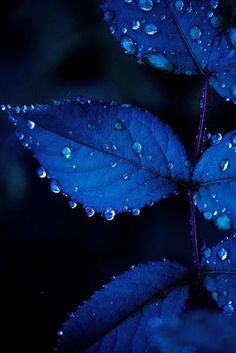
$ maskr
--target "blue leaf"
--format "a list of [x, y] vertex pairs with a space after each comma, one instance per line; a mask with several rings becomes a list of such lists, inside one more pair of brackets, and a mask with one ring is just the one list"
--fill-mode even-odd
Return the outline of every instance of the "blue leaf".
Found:
[[162, 353], [215, 353], [230, 352], [228, 353], [236, 352], [236, 322], [234, 318], [225, 317], [220, 314], [207, 311], [195, 311], [197, 312], [192, 312], [186, 315], [182, 318], [177, 318], [160, 321], [152, 329], [152, 333], [150, 336], [150, 340], [153, 346], [157, 348], [156, 353], [160, 351]]
[[145, 62], [162, 71], [189, 75], [200, 74], [209, 78], [209, 82], [223, 98], [236, 100], [236, 28], [230, 28], [224, 32], [222, 28], [222, 19], [220, 15], [218, 1], [194, 0], [162, 0], [158, 1], [150, 0], [102, 0], [102, 7], [105, 20], [108, 24], [111, 32], [120, 43], [125, 52], [137, 56], [139, 64]]
[[188, 295], [188, 286], [185, 284], [187, 272], [181, 265], [165, 261], [164, 262], [151, 263], [144, 265], [140, 265], [125, 273], [119, 276], [97, 293], [84, 305], [76, 311], [65, 325], [61, 333], [61, 339], [58, 346], [59, 353], [127, 353], [149, 353], [153, 352], [148, 343], [147, 327], [152, 325], [153, 318], [172, 317], [177, 315], [183, 312]]
[[210, 292], [212, 297], [225, 314], [230, 316], [235, 314], [236, 304], [236, 290], [235, 292], [236, 284], [236, 238], [234, 234], [232, 237], [228, 238], [221, 242], [211, 249], [206, 247], [203, 251], [203, 257], [201, 266], [206, 288]]
[[218, 227], [223, 230], [227, 230], [231, 228], [236, 229], [236, 210], [235, 206], [236, 196], [236, 130], [227, 134], [223, 137], [219, 134], [213, 135], [213, 145], [205, 152], [195, 168], [193, 175], [193, 182], [199, 186], [195, 196], [195, 201], [198, 208], [204, 214], [205, 218], [209, 220], [213, 219]]
[[96, 101], [86, 101], [79, 97], [77, 100], [41, 106], [19, 109], [8, 108], [10, 119], [17, 127], [17, 137], [22, 141], [24, 146], [32, 149], [36, 157], [42, 165], [38, 171], [39, 176], [43, 178], [47, 175], [51, 180], [50, 186], [52, 191], [56, 193], [62, 192], [70, 197], [70, 207], [75, 207], [77, 202], [81, 203], [85, 208], [88, 215], [92, 216], [95, 211], [102, 212], [107, 220], [113, 219], [115, 214], [125, 211], [132, 211], [135, 215], [139, 214], [141, 208], [147, 204], [149, 205], [177, 191], [179, 184], [189, 181], [189, 167], [183, 147], [171, 129], [151, 114], [126, 105], [119, 106], [114, 104], [111, 105]]

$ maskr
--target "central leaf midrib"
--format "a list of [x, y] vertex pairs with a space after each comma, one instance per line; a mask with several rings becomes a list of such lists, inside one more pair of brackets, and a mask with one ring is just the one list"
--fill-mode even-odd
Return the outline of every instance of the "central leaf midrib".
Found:
[[194, 54], [182, 30], [172, 9], [171, 5], [168, 0], [164, 0], [165, 3], [168, 8], [169, 11], [174, 23], [176, 26], [177, 30], [179, 33], [186, 47], [189, 52], [190, 55], [195, 63], [195, 64], [200, 72], [203, 76], [206, 76], [206, 73], [204, 72], [199, 64], [197, 59], [196, 59]]
[[[120, 159], [129, 164], [132, 165], [138, 169], [141, 169], [145, 171], [155, 175], [157, 177], [161, 177], [171, 181], [175, 184], [181, 186], [185, 186], [184, 182], [182, 182], [176, 179], [174, 179], [170, 176], [158, 173], [157, 171], [151, 168], [143, 166], [144, 165], [138, 164], [138, 163], [123, 156], [121, 156], [113, 152], [108, 151], [85, 142], [77, 139], [75, 139], [69, 135], [63, 134], [63, 132], [59, 131], [54, 131], [50, 128], [49, 127], [44, 125], [43, 123], [38, 121], [38, 119], [33, 119], [37, 126], [43, 129], [48, 131], [53, 134], [58, 135], [80, 145], [93, 149], [104, 154], [106, 154], [114, 158], [116, 158]], [[28, 119], [23, 116], [25, 115], [20, 115], [21, 118], [26, 120]], [[12, 114], [12, 111], [9, 111], [9, 114]]]

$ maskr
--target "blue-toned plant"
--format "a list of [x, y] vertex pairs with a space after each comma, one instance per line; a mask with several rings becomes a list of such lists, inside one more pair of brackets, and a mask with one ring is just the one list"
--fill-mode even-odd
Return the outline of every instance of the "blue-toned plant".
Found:
[[[127, 54], [135, 55], [140, 63], [146, 63], [157, 69], [170, 73], [190, 75], [202, 75], [204, 81], [200, 103], [200, 116], [194, 156], [189, 159], [182, 144], [171, 128], [150, 113], [126, 104], [121, 105], [86, 99], [82, 97], [46, 105], [38, 105], [20, 108], [3, 105], [2, 110], [8, 111], [9, 119], [17, 128], [16, 136], [26, 148], [31, 149], [40, 163], [37, 174], [42, 178], [49, 177], [51, 190], [55, 193], [62, 193], [69, 197], [69, 206], [74, 209], [79, 203], [83, 206], [88, 217], [92, 217], [96, 212], [101, 213], [108, 222], [121, 212], [129, 212], [136, 216], [142, 208], [174, 193], [184, 192], [188, 194], [191, 216], [191, 235], [195, 268], [194, 275], [176, 263], [164, 261], [140, 265], [119, 276], [97, 293], [73, 314], [59, 333], [61, 337], [57, 349], [60, 353], [103, 353], [120, 352], [125, 353], [176, 352], [216, 352], [212, 339], [207, 339], [206, 330], [213, 331], [221, 325], [226, 327], [230, 334], [224, 332], [217, 338], [226, 344], [230, 351], [235, 351], [236, 342], [230, 339], [235, 333], [235, 322], [218, 314], [199, 312], [188, 315], [182, 319], [173, 319], [191, 308], [191, 298], [205, 290], [205, 300], [209, 292], [214, 300], [209, 303], [201, 299], [201, 306], [217, 311], [217, 307], [229, 316], [234, 316], [236, 301], [236, 237], [232, 235], [211, 249], [204, 245], [201, 259], [196, 217], [197, 207], [207, 220], [213, 220], [218, 228], [228, 231], [236, 229], [236, 130], [223, 136], [218, 133], [210, 137], [211, 146], [206, 150], [203, 145], [209, 93], [211, 86], [227, 101], [236, 102], [236, 27], [226, 26], [222, 17], [218, 0], [104, 0], [101, 6], [110, 30]], [[198, 339], [194, 335], [195, 330], [200, 331]], [[218, 352], [223, 351], [224, 345], [220, 345]]]

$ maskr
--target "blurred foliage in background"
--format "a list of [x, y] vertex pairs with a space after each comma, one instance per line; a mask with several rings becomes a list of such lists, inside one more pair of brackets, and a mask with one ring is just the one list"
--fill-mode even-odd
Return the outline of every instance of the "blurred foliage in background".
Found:
[[[15, 344], [19, 351], [35, 353], [52, 353], [57, 338], [56, 333], [68, 313], [113, 276], [136, 264], [166, 257], [192, 267], [191, 244], [189, 237], [189, 214], [185, 196], [173, 197], [141, 212], [140, 216], [121, 215], [109, 224], [99, 216], [88, 219], [81, 208], [73, 210], [69, 209], [66, 198], [49, 193], [48, 182], [39, 180], [36, 175], [37, 161], [16, 142], [13, 130], [8, 124], [5, 115], [1, 113], [0, 145], [0, 262], [2, 305], [9, 323], [2, 318], [7, 333], [16, 339], [8, 340], [4, 353], [12, 352]], [[46, 103], [53, 99], [60, 100], [78, 95], [136, 105], [149, 110], [171, 125], [184, 143], [191, 159], [194, 145], [199, 112], [199, 99], [203, 85], [203, 78], [166, 75], [144, 65], [138, 65], [133, 57], [126, 56], [112, 37], [103, 21], [98, 0], [7, 0], [0, 3], [0, 102], [15, 105]], [[226, 103], [212, 91], [207, 126], [210, 132], [226, 132], [236, 128], [236, 107], [231, 103]], [[201, 218], [199, 224], [200, 236], [212, 245], [225, 235], [214, 226]], [[230, 21], [235, 1], [228, 1], [224, 5], [225, 20]]]

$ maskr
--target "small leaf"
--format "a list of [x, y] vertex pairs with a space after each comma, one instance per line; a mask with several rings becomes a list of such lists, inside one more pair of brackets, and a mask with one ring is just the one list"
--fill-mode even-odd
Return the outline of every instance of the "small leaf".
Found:
[[195, 311], [197, 312], [192, 312], [186, 315], [182, 318], [177, 318], [165, 320], [161, 320], [157, 325], [152, 328], [152, 335], [149, 336], [153, 346], [157, 348], [156, 353], [160, 352], [163, 353], [209, 353], [236, 352], [236, 323], [235, 319], [225, 317], [220, 314], [206, 311]]
[[227, 238], [211, 249], [207, 248], [203, 251], [202, 267], [202, 271], [204, 278], [205, 286], [210, 293], [212, 297], [223, 311], [226, 315], [230, 316], [235, 314], [236, 304], [236, 290], [235, 292], [236, 284], [236, 239], [235, 234], [233, 237]]
[[124, 211], [132, 211], [136, 216], [146, 204], [151, 204], [177, 191], [179, 184], [189, 181], [189, 167], [184, 149], [172, 130], [158, 119], [149, 113], [127, 105], [118, 106], [114, 104], [110, 105], [103, 102], [93, 101], [85, 101], [82, 97], [74, 101], [41, 106], [19, 109], [8, 108], [10, 120], [17, 127], [17, 136], [24, 146], [33, 150], [41, 165], [38, 171], [39, 176], [43, 178], [47, 176], [51, 179], [50, 184], [51, 190], [55, 193], [63, 192], [71, 198], [70, 206], [74, 208], [78, 202], [84, 206], [88, 215], [92, 216], [95, 212], [102, 212], [107, 220], [113, 219], [115, 215]]
[[187, 272], [183, 267], [177, 264], [166, 261], [137, 266], [131, 270], [119, 276], [97, 293], [84, 305], [79, 309], [65, 325], [63, 329], [57, 352], [62, 353], [105, 353], [122, 352], [129, 353], [133, 352], [138, 353], [149, 353], [153, 352], [148, 343], [147, 327], [152, 325], [153, 318], [173, 317], [183, 312], [188, 295], [188, 287], [185, 282]]
[[102, 0], [102, 7], [105, 20], [108, 24], [111, 32], [120, 43], [126, 53], [137, 56], [139, 64], [145, 62], [162, 71], [189, 75], [200, 74], [208, 77], [210, 83], [220, 95], [227, 99], [236, 100], [236, 28], [228, 28], [225, 32], [222, 28], [222, 18], [220, 14], [218, 1], [192, 0], [163, 0], [159, 1], [149, 0]]
[[227, 230], [231, 228], [236, 229], [236, 210], [235, 206], [236, 198], [236, 129], [222, 137], [220, 134], [213, 136], [213, 145], [205, 152], [195, 168], [193, 176], [193, 182], [197, 184], [198, 188], [195, 197], [195, 201], [200, 211], [204, 214], [205, 218], [209, 220], [213, 219], [218, 227], [223, 230]]

